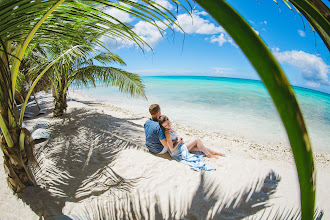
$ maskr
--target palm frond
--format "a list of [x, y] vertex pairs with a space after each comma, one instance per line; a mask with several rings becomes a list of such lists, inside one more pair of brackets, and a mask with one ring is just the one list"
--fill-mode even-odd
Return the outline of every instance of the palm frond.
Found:
[[68, 81], [73, 82], [73, 81], [79, 85], [84, 84], [82, 85], [88, 86], [91, 82], [94, 86], [97, 80], [98, 80], [102, 83], [107, 86], [117, 86], [121, 92], [129, 94], [133, 97], [142, 96], [140, 97], [146, 98], [145, 92], [144, 90], [144, 86], [140, 77], [136, 74], [132, 73], [116, 68], [111, 67], [93, 66], [88, 66], [78, 70]]
[[298, 0], [283, 0], [290, 9], [291, 9], [289, 2], [292, 4], [297, 11], [304, 15], [304, 16], [308, 21], [312, 28], [316, 30], [322, 39], [324, 43], [327, 47], [330, 52], [330, 9], [320, 0], [308, 0], [304, 1]]
[[101, 53], [94, 56], [90, 58], [86, 61], [88, 63], [93, 60], [100, 62], [103, 66], [104, 65], [110, 64], [115, 62], [116, 63], [123, 64], [121, 65], [126, 65], [126, 64], [121, 58], [121, 57], [113, 53], [109, 52], [105, 53]]
[[[83, 33], [77, 33], [70, 30], [66, 24], [80, 24], [91, 30], [105, 32], [112, 36], [134, 41], [137, 45], [146, 44], [146, 42], [132, 31], [131, 27], [103, 11], [104, 7], [111, 7], [125, 12], [133, 16], [157, 26], [157, 19], [168, 27], [172, 29], [172, 24], [175, 24], [176, 18], [169, 10], [165, 10], [154, 2], [150, 1], [145, 5], [128, 0], [118, 2], [103, 0], [87, 0], [82, 2], [71, 0], [60, 5], [42, 24], [33, 39], [40, 43], [63, 39], [74, 40], [76, 37], [87, 36]], [[53, 0], [44, 1], [40, 0], [33, 1], [5, 0], [0, 3], [0, 35], [4, 41], [23, 42], [30, 31], [45, 13], [59, 1]], [[173, 1], [176, 5], [181, 4], [177, 1]]]
[[315, 197], [315, 175], [313, 155], [312, 150], [304, 120], [293, 91], [283, 71], [267, 46], [241, 15], [224, 0], [197, 0], [197, 3], [201, 5], [230, 35], [242, 50], [250, 61], [258, 73], [269, 92], [273, 100], [288, 134], [297, 169], [299, 179], [301, 200], [302, 218], [311, 219], [314, 213]]
[[42, 76], [46, 73], [48, 69], [54, 65], [57, 61], [61, 59], [66, 61], [67, 62], [72, 60], [72, 55], [76, 55], [75, 56], [83, 54], [78, 45], [74, 47], [72, 47], [66, 51], [62, 54], [61, 54], [55, 59], [48, 63], [49, 64], [45, 67], [34, 81], [28, 93], [24, 103], [22, 107], [20, 115], [19, 124], [22, 125], [26, 106], [29, 98], [34, 88]]

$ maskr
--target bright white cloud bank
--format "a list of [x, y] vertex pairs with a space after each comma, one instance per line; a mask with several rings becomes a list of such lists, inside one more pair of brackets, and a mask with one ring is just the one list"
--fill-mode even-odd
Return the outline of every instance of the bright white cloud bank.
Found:
[[[149, 44], [152, 47], [156, 46], [161, 39], [162, 39], [162, 35], [157, 27], [149, 23], [144, 21], [140, 21], [134, 26], [133, 31]], [[156, 23], [160, 28], [164, 30], [167, 28], [165, 24], [159, 21], [156, 21]], [[162, 34], [166, 34], [165, 32]]]
[[307, 80], [307, 85], [313, 87], [318, 87], [321, 85], [330, 85], [328, 78], [329, 70], [329, 66], [318, 56], [301, 51], [291, 50], [293, 51], [286, 51], [280, 52], [278, 48], [273, 52], [279, 62], [283, 63], [287, 63], [294, 66], [298, 68], [302, 74], [303, 78]]
[[155, 2], [165, 8], [169, 10], [172, 10], [174, 7], [173, 6], [169, 1], [165, 0], [156, 0]]
[[[206, 13], [204, 12], [195, 11], [191, 16], [188, 14], [181, 14], [177, 16], [177, 21], [180, 26], [185, 32], [185, 33], [192, 34], [217, 34], [223, 32], [225, 32], [223, 28], [222, 27], [218, 27], [211, 23], [207, 20], [201, 17], [200, 15], [206, 15]], [[177, 32], [178, 31], [182, 32], [181, 29], [175, 26], [174, 28]]]
[[[230, 36], [229, 36], [221, 26], [217, 26], [208, 20], [203, 18], [202, 16], [208, 16], [207, 12], [203, 11], [199, 11], [195, 10], [191, 15], [187, 14], [181, 14], [177, 16], [177, 22], [186, 34], [194, 34], [213, 35], [204, 39], [221, 46], [226, 43], [229, 43], [237, 47]], [[144, 21], [140, 21], [134, 25], [133, 31], [137, 34], [144, 40], [152, 47], [156, 46], [163, 37], [159, 31], [157, 27]], [[107, 38], [100, 39], [104, 41], [114, 49], [118, 49], [124, 47], [131, 47], [134, 43], [120, 39], [116, 38], [113, 39]], [[105, 12], [117, 17], [120, 20], [124, 22], [129, 22], [134, 19], [126, 13], [120, 11], [116, 9], [109, 9]], [[166, 0], [156, 0], [157, 3], [168, 9], [173, 9], [173, 6]], [[165, 30], [167, 29], [166, 25], [159, 21], [156, 21], [157, 25], [163, 30], [163, 35], [166, 34]], [[174, 26], [174, 31], [182, 32], [181, 28]]]
[[210, 38], [210, 42], [212, 43], [216, 43], [220, 46], [224, 45], [223, 44], [228, 42], [229, 43], [237, 47], [236, 45], [230, 36], [226, 34], [222, 33], [218, 36], [214, 35]]
[[[207, 12], [203, 11], [194, 11], [191, 15], [187, 14], [182, 14], [177, 17], [177, 21], [180, 26], [184, 31], [185, 33], [190, 34], [196, 34], [213, 35], [209, 38], [205, 38], [205, 40], [209, 40], [211, 43], [215, 43], [219, 45], [219, 46], [223, 46], [224, 43], [229, 43], [235, 46], [236, 46], [232, 39], [227, 33], [221, 26], [217, 26], [209, 21], [209, 20], [202, 18], [202, 16], [208, 16]], [[173, 28], [177, 31], [182, 32], [181, 28], [175, 27]]]
[[[146, 42], [149, 46], [154, 47], [156, 46], [163, 37], [162, 34], [164, 35], [167, 33], [164, 31], [160, 32], [161, 30], [165, 30], [167, 27], [165, 24], [159, 21], [156, 21], [156, 23], [160, 29], [155, 26], [147, 22], [143, 21], [140, 21], [134, 25], [133, 31]], [[106, 42], [113, 50], [115, 50], [126, 47], [130, 47], [136, 45], [134, 42], [128, 40], [124, 40], [118, 37], [111, 38], [107, 37], [103, 37], [99, 40]], [[148, 50], [151, 49], [147, 46], [144, 46], [144, 49]]]
[[[134, 17], [130, 16], [131, 15], [121, 10], [112, 7], [110, 8], [105, 9], [104, 13], [111, 15], [111, 16], [116, 18], [120, 21], [124, 23], [128, 23], [133, 21], [134, 19]], [[126, 7], [131, 8], [129, 5], [122, 3], [118, 3], [121, 5]], [[114, 21], [112, 21], [115, 23], [118, 23]]]

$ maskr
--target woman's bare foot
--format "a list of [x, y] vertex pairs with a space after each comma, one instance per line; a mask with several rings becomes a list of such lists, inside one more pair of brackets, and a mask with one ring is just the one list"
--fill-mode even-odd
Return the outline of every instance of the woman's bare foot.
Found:
[[215, 152], [214, 155], [221, 156], [225, 157], [226, 155], [221, 153]]
[[225, 157], [227, 155], [213, 151], [211, 151], [211, 154], [218, 156], [222, 156]]
[[213, 154], [209, 152], [210, 153], [206, 154], [206, 157], [211, 158], [219, 158]]

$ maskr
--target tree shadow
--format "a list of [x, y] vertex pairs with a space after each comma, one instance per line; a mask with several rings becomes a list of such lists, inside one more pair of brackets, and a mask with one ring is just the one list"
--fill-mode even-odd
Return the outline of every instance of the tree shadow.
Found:
[[[53, 108], [53, 104], [50, 100], [49, 98], [42, 98], [38, 99], [39, 108], [34, 99], [30, 98], [30, 99], [26, 106], [24, 114], [24, 120], [27, 121], [35, 119], [40, 117], [44, 117], [52, 113]], [[18, 104], [20, 105], [17, 105], [17, 110], [19, 116], [22, 108], [22, 104]]]
[[51, 138], [47, 141], [37, 145], [36, 144], [35, 153], [40, 165], [34, 172], [38, 185], [37, 187], [28, 187], [17, 195], [38, 215], [47, 218], [45, 219], [63, 215], [62, 210], [66, 202], [78, 202], [90, 197], [95, 197], [105, 192], [118, 191], [129, 191], [139, 179], [127, 179], [122, 177], [111, 168], [111, 164], [122, 150], [129, 149], [145, 150], [143, 146], [144, 139], [142, 137], [134, 143], [127, 141], [132, 133], [141, 132], [141, 128], [137, 125], [130, 123], [125, 120], [98, 113], [80, 109], [66, 115], [60, 119], [56, 126], [50, 127], [50, 132]]
[[[271, 170], [266, 176], [257, 179], [251, 184], [242, 188], [229, 198], [227, 197], [225, 192], [218, 186], [208, 190], [213, 183], [205, 183], [205, 178], [203, 174], [201, 178], [201, 183], [192, 201], [190, 209], [185, 217], [187, 218], [196, 217], [199, 219], [205, 219], [206, 217], [209, 219], [242, 219], [255, 214], [259, 211], [268, 207], [267, 202], [276, 191], [278, 184], [282, 178]], [[220, 191], [221, 196], [215, 196], [216, 191]], [[196, 210], [200, 210], [201, 206], [207, 208], [202, 210], [197, 213]]]
[[[172, 195], [168, 205], [169, 209], [165, 211], [161, 207], [160, 197], [157, 193], [148, 195], [143, 192], [132, 192], [140, 178], [129, 179], [125, 178], [112, 169], [112, 165], [120, 152], [126, 149], [132, 149], [146, 151], [143, 135], [134, 140], [134, 143], [130, 142], [133, 133], [143, 133], [140, 126], [126, 120], [82, 109], [78, 109], [66, 115], [57, 122], [56, 126], [51, 127], [51, 139], [40, 144], [36, 145], [36, 155], [39, 161], [40, 168], [34, 170], [38, 185], [37, 187], [28, 187], [17, 195], [38, 215], [48, 219], [107, 219], [112, 216], [116, 216], [122, 219], [144, 219], [148, 218], [163, 219], [240, 219], [252, 217], [257, 213], [269, 207], [268, 201], [275, 192], [281, 178], [272, 171], [265, 176], [257, 179], [240, 189], [234, 194], [228, 197], [224, 189], [214, 181], [209, 181], [203, 172], [200, 178], [200, 183], [191, 201], [182, 201], [184, 209], [173, 209], [174, 205], [173, 198], [177, 198], [176, 195]], [[63, 208], [71, 202], [76, 204], [80, 203], [85, 205], [79, 211], [80, 215], [63, 216]], [[168, 155], [157, 155], [157, 157], [169, 160], [174, 160]]]
[[146, 195], [143, 193], [128, 194], [120, 199], [114, 200], [109, 197], [107, 202], [104, 197], [87, 204], [80, 209], [78, 214], [70, 216], [73, 219], [85, 220], [88, 219], [106, 219], [115, 215], [121, 219], [240, 219], [247, 218], [268, 207], [267, 202], [276, 190], [281, 178], [271, 170], [267, 175], [254, 181], [254, 184], [242, 188], [229, 198], [225, 196], [219, 197], [219, 191], [221, 195], [227, 194], [219, 187], [215, 187], [211, 188], [210, 185], [217, 185], [216, 181], [207, 182], [204, 173], [200, 176], [200, 183], [191, 201], [181, 201], [181, 207], [187, 207], [187, 209], [177, 209], [178, 204], [176, 200], [181, 198], [169, 195], [173, 199], [168, 199], [169, 204], [165, 205], [169, 208], [165, 211], [161, 207], [161, 200], [159, 195]]

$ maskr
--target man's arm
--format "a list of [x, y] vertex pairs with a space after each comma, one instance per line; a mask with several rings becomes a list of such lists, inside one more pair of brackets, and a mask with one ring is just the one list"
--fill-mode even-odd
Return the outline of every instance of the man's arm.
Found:
[[169, 147], [170, 151], [173, 152], [176, 147], [183, 142], [183, 139], [181, 138], [179, 139], [172, 145], [173, 147], [172, 146], [173, 149], [170, 148], [166, 139], [162, 140], [160, 140], [161, 144], [165, 147]]
[[168, 147], [168, 145], [166, 139], [162, 140], [160, 140], [160, 141], [163, 146], [164, 147]]

